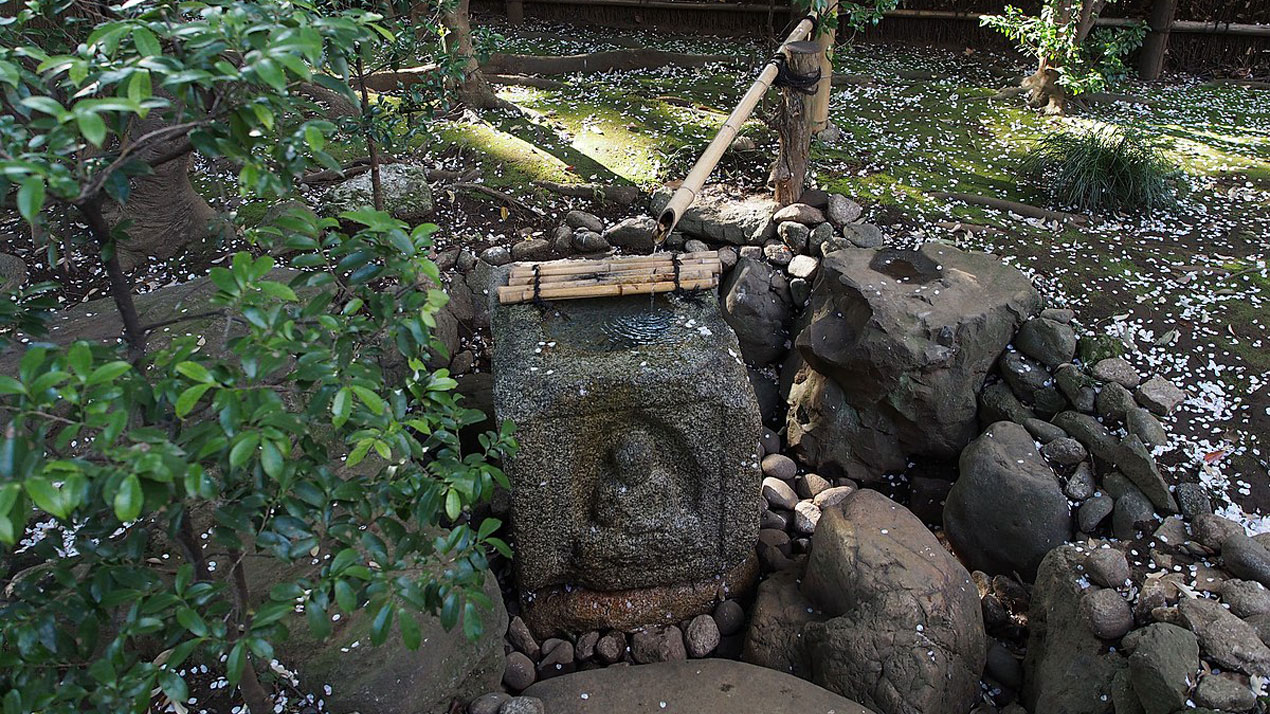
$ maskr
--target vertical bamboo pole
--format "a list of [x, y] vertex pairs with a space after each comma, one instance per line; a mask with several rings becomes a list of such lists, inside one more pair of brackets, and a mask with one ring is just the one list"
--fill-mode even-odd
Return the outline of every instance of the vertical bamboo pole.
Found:
[[506, 5], [505, 7], [508, 20], [510, 24], [519, 24], [523, 23], [524, 17], [524, 13], [523, 0], [506, 0]]
[[1162, 71], [1171, 28], [1175, 16], [1178, 0], [1154, 0], [1148, 23], [1150, 28], [1139, 57], [1139, 73], [1142, 78], [1149, 81], [1158, 79]]
[[[770, 183], [774, 190], [774, 198], [778, 205], [786, 206], [796, 202], [801, 198], [805, 184], [809, 161], [811, 134], [810, 112], [813, 107], [814, 95], [807, 95], [792, 87], [782, 88], [783, 96], [777, 119], [777, 129], [780, 141], [780, 151], [771, 173]], [[788, 57], [787, 66], [791, 74], [802, 76], [815, 74], [820, 67], [820, 46], [812, 40], [787, 44]]]
[[821, 79], [812, 102], [811, 121], [811, 134], [816, 135], [829, 128], [830, 99], [832, 90], [833, 57], [837, 31], [836, 27], [830, 28], [837, 16], [838, 8], [836, 4], [821, 16], [819, 34], [816, 39], [820, 52]]

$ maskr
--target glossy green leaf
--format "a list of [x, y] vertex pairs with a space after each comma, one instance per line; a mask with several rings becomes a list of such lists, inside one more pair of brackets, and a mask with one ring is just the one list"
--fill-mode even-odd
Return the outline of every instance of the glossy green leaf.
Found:
[[175, 370], [180, 374], [196, 382], [211, 383], [215, 381], [210, 372], [202, 365], [198, 363], [190, 361], [185, 361], [177, 364]]
[[144, 501], [144, 494], [138, 476], [134, 473], [126, 476], [121, 483], [113, 499], [113, 507], [116, 517], [122, 522], [129, 522], [135, 520], [141, 512]]
[[162, 49], [158, 39], [153, 32], [144, 26], [139, 25], [133, 28], [132, 37], [133, 41], [139, 53], [144, 56], [156, 56], [162, 54]]
[[210, 384], [196, 384], [184, 390], [179, 396], [175, 405], [175, 412], [177, 416], [182, 418], [188, 415], [194, 408], [205, 393], [216, 385]]
[[36, 507], [59, 519], [65, 519], [69, 513], [61, 493], [49, 480], [41, 477], [27, 478], [23, 485], [28, 495]]
[[45, 183], [42, 176], [29, 176], [21, 182], [17, 197], [17, 205], [20, 215], [29, 223], [33, 222], [43, 207], [45, 196]]
[[91, 112], [76, 112], [75, 117], [76, 123], [85, 140], [95, 147], [101, 147], [107, 134], [107, 128], [105, 122], [99, 114]]
[[418, 649], [421, 643], [421, 630], [414, 614], [404, 608], [400, 608], [397, 613], [398, 625], [402, 636], [402, 640], [407, 649], [413, 651]]

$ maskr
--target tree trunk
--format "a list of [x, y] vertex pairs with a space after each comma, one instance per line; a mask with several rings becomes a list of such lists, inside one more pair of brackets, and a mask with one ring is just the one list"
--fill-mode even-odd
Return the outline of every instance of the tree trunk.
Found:
[[506, 12], [509, 23], [518, 25], [523, 23], [524, 19], [524, 13], [523, 0], [506, 0]]
[[78, 206], [88, 226], [107, 272], [109, 291], [123, 322], [125, 343], [128, 347], [129, 361], [137, 365], [145, 358], [147, 335], [140, 322], [140, 318], [133, 298], [131, 282], [120, 265], [118, 246], [112, 245], [110, 226], [102, 211], [100, 198]]
[[[126, 272], [151, 259], [167, 259], [192, 246], [209, 247], [232, 230], [228, 221], [214, 210], [193, 187], [189, 175], [192, 153], [186, 151], [152, 167], [153, 173], [130, 179], [130, 191], [124, 204], [106, 203], [102, 207], [106, 220], [113, 227], [126, 220], [130, 221], [126, 238], [117, 245], [119, 266]], [[143, 161], [161, 160], [186, 141], [183, 136], [154, 146], [137, 157]], [[164, 124], [157, 120], [140, 121], [132, 134], [139, 136], [162, 128]]]
[[363, 60], [359, 51], [356, 65], [360, 89], [361, 111], [370, 166], [373, 202], [375, 210], [384, 211], [384, 206], [380, 167], [380, 158], [372, 124], [371, 109], [368, 90], [366, 85]]
[[[793, 87], [784, 87], [782, 91], [783, 97], [778, 111], [777, 126], [780, 142], [778, 158], [772, 168], [769, 183], [773, 187], [775, 202], [782, 207], [796, 202], [801, 198], [805, 184], [809, 161], [813, 96], [804, 93]], [[820, 67], [820, 57], [819, 46], [813, 40], [788, 44], [788, 71], [795, 76], [813, 75]]]
[[458, 0], [454, 9], [444, 14], [441, 23], [450, 30], [453, 53], [459, 57], [462, 64], [463, 76], [456, 88], [457, 97], [460, 102], [470, 107], [487, 109], [503, 107], [507, 104], [499, 99], [481, 72], [474, 50], [469, 19], [469, 0]]
[[[243, 553], [232, 549], [228, 555], [233, 562], [230, 587], [234, 599], [235, 609], [235, 621], [231, 626], [237, 629], [230, 639], [236, 642], [250, 629], [251, 624], [250, 605], [250, 593], [242, 565]], [[272, 699], [258, 679], [252, 654], [248, 651], [245, 656], [246, 660], [239, 684], [239, 690], [243, 697], [250, 714], [270, 714], [273, 710]]]
[[1176, 13], [1177, 0], [1153, 0], [1149, 22], [1150, 31], [1145, 39], [1139, 58], [1139, 72], [1142, 79], [1150, 81], [1157, 80], [1162, 72], [1168, 44], [1170, 29]]
[[1042, 58], [1039, 63], [1036, 73], [1023, 80], [1022, 87], [1028, 94], [1028, 105], [1050, 115], [1063, 115], [1065, 108], [1066, 95], [1062, 85], [1058, 84], [1059, 74], [1058, 69], [1048, 59]]

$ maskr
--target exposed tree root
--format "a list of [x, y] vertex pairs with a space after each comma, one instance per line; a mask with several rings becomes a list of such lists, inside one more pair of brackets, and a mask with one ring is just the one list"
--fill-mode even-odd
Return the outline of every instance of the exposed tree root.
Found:
[[994, 226], [966, 223], [959, 221], [938, 221], [936, 225], [951, 232], [964, 232], [972, 234], [996, 235], [1004, 232]]
[[1076, 98], [1085, 103], [1093, 103], [1106, 104], [1123, 103], [1147, 106], [1153, 106], [1158, 103], [1148, 99], [1131, 95], [1100, 92], [1083, 93]]
[[482, 193], [497, 199], [535, 215], [543, 215], [542, 211], [510, 195], [482, 184], [470, 182], [458, 182], [448, 186], [447, 190], [453, 191], [466, 190]]
[[[339, 170], [325, 170], [306, 174], [300, 180], [301, 184], [309, 185], [327, 183], [351, 179], [370, 170], [371, 166], [371, 161], [369, 157], [362, 157], [345, 162]], [[388, 156], [381, 156], [379, 159], [381, 166], [398, 162], [395, 158]]]
[[1082, 225], [1088, 223], [1088, 218], [1082, 215], [1046, 209], [1009, 200], [964, 193], [936, 192], [928, 192], [933, 197], [946, 200], [955, 200], [1013, 213], [1018, 215], [1052, 221], [1067, 222]]
[[299, 86], [297, 92], [316, 103], [320, 102], [325, 105], [326, 110], [325, 115], [327, 119], [359, 115], [360, 111], [348, 98], [335, 91], [314, 83], [306, 83]]
[[435, 63], [396, 71], [379, 72], [366, 76], [363, 83], [367, 89], [377, 92], [386, 92], [428, 81], [430, 75], [440, 69]]
[[1247, 80], [1228, 78], [1212, 79], [1205, 84], [1214, 85], [1235, 85], [1258, 89], [1270, 89], [1270, 82]]
[[851, 74], [835, 73], [832, 77], [831, 82], [832, 86], [860, 85], [871, 85], [879, 81], [874, 77], [869, 75]]
[[566, 87], [566, 83], [556, 80], [540, 77], [536, 77], [520, 75], [486, 74], [485, 77], [491, 84], [528, 86], [543, 89], [562, 89]]
[[565, 184], [544, 180], [535, 180], [533, 184], [554, 193], [567, 196], [583, 198], [599, 202], [610, 202], [622, 205], [630, 205], [641, 197], [642, 193], [638, 187], [613, 185], [609, 186], [594, 184]]
[[996, 94], [983, 98], [989, 101], [999, 101], [1016, 97], [1027, 91], [1022, 85], [1006, 87], [1000, 90]]
[[702, 55], [671, 52], [654, 49], [628, 49], [604, 51], [582, 55], [560, 56], [545, 56], [502, 54], [494, 54], [482, 68], [486, 72], [493, 74], [510, 74], [553, 75], [573, 73], [599, 73], [621, 70], [653, 69], [671, 65], [692, 68], [696, 68], [715, 63], [734, 63], [738, 58], [728, 55]]
[[947, 75], [927, 71], [911, 70], [899, 70], [895, 74], [902, 79], [925, 81], [935, 81], [947, 78]]

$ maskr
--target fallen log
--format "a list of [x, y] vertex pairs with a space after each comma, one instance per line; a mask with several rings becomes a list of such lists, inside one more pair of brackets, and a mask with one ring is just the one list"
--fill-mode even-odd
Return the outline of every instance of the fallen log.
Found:
[[740, 59], [730, 55], [703, 55], [672, 52], [655, 49], [628, 49], [604, 51], [581, 55], [559, 56], [541, 56], [495, 53], [482, 67], [482, 71], [492, 74], [511, 75], [554, 75], [574, 73], [599, 73], [622, 70], [654, 69], [669, 66], [696, 68], [715, 63], [735, 63]]
[[1067, 222], [1083, 225], [1088, 223], [1088, 218], [1081, 215], [1041, 208], [1018, 202], [992, 197], [988, 197], [965, 193], [941, 192], [927, 192], [933, 197], [945, 200], [953, 200], [1012, 213], [1017, 215], [1051, 221]]

